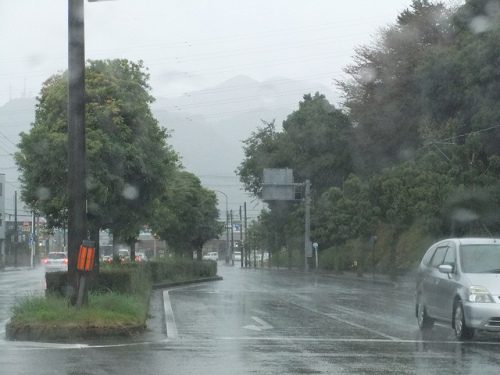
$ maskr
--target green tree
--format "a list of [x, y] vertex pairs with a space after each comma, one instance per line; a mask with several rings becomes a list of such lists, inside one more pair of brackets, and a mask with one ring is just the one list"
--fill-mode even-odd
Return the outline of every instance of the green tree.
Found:
[[192, 257], [193, 251], [197, 251], [197, 258], [201, 261], [203, 244], [208, 240], [216, 237], [223, 231], [223, 225], [218, 220], [217, 198], [214, 192], [203, 187], [199, 179], [188, 171], [178, 170], [167, 180], [162, 194], [155, 204], [154, 219], [151, 224], [153, 231], [166, 241], [173, 250], [179, 255], [187, 255]]
[[[177, 157], [166, 141], [167, 135], [151, 114], [150, 105], [153, 99], [149, 93], [148, 76], [141, 62], [135, 63], [124, 60], [107, 60], [103, 61], [89, 61], [86, 68], [86, 112], [87, 180], [81, 182], [87, 185], [87, 201], [89, 226], [95, 237], [99, 229], [110, 228], [113, 232], [114, 238], [129, 241], [136, 236], [141, 225], [147, 223], [155, 198], [163, 192], [164, 182], [177, 166]], [[21, 172], [22, 197], [29, 207], [45, 216], [49, 227], [64, 227], [67, 217], [67, 73], [62, 73], [49, 78], [44, 84], [38, 98], [35, 121], [29, 133], [22, 133], [16, 160]]]
[[351, 79], [339, 83], [345, 97], [345, 105], [353, 122], [356, 126], [355, 136], [356, 142], [356, 166], [359, 172], [370, 174], [399, 162], [413, 159], [417, 150], [422, 144], [419, 129], [423, 121], [422, 116], [423, 109], [417, 71], [420, 65], [426, 61], [428, 53], [431, 49], [450, 43], [451, 33], [447, 9], [440, 3], [435, 4], [425, 0], [414, 0], [410, 8], [401, 13], [396, 24], [383, 31], [374, 45], [362, 47], [357, 50], [354, 63], [345, 70]]
[[342, 189], [333, 187], [326, 191], [320, 198], [318, 203], [315, 207], [313, 229], [313, 235], [324, 248], [344, 244], [347, 240], [360, 237], [366, 239], [375, 234], [379, 216], [380, 215], [378, 207], [371, 201], [369, 185], [358, 177], [352, 174], [346, 181]]
[[[318, 196], [331, 185], [340, 185], [352, 169], [350, 144], [351, 124], [347, 116], [330, 104], [323, 95], [317, 93], [313, 95], [305, 95], [299, 106], [298, 110], [291, 113], [283, 123], [283, 131], [277, 131], [274, 122], [266, 123], [249, 137], [244, 143], [245, 158], [237, 170], [246, 190], [257, 196], [261, 195], [263, 168], [293, 168], [295, 181], [310, 179], [313, 187], [313, 195]], [[303, 240], [302, 230], [303, 226], [303, 214], [302, 206], [291, 202], [269, 202], [270, 212], [262, 215], [260, 220], [271, 218], [260, 230], [266, 232], [266, 247], [271, 255], [276, 254], [278, 262], [282, 247], [288, 252], [288, 267], [292, 265], [294, 251]]]
[[261, 192], [262, 184], [262, 174], [264, 168], [292, 168], [297, 181], [311, 180], [315, 194], [319, 194], [332, 185], [340, 185], [352, 170], [350, 143], [351, 125], [347, 116], [328, 102], [323, 95], [317, 93], [313, 96], [308, 94], [304, 96], [304, 100], [299, 103], [299, 109], [288, 116], [283, 123], [283, 131], [277, 131], [273, 122], [267, 123], [244, 142], [245, 159], [240, 165], [237, 171], [246, 190], [258, 196]]

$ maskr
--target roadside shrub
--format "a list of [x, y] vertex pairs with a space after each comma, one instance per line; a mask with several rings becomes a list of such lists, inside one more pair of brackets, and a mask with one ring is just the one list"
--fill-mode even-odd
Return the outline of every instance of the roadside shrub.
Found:
[[207, 277], [216, 276], [217, 272], [217, 263], [213, 261], [197, 261], [181, 258], [167, 258], [156, 261], [151, 261], [146, 264], [152, 279], [153, 283], [168, 281], [180, 281], [200, 277]]
[[[150, 279], [144, 267], [137, 267], [133, 268], [129, 267], [122, 268], [114, 267], [101, 268], [101, 269], [96, 279], [92, 281], [89, 288], [90, 292], [99, 293], [110, 292], [126, 294], [140, 293], [148, 290], [150, 286]], [[53, 294], [61, 296], [67, 296], [68, 275], [67, 272], [51, 272], [45, 274], [46, 282], [46, 294]]]
[[[124, 294], [134, 294], [149, 295], [152, 283], [166, 282], [171, 281], [173, 282], [205, 277], [217, 276], [217, 263], [213, 261], [198, 261], [181, 258], [169, 258], [140, 264], [135, 263], [103, 265], [96, 279], [93, 280], [90, 286], [90, 292], [95, 293], [105, 293], [110, 292]], [[53, 294], [60, 296], [67, 296], [68, 277], [67, 272], [51, 272], [46, 274], [46, 295]]]
[[353, 256], [350, 253], [351, 247], [347, 245], [341, 246], [334, 246], [326, 249], [320, 250], [318, 254], [319, 258], [319, 267], [324, 270], [331, 271], [342, 272], [340, 271], [350, 270], [350, 266], [352, 263]]
[[418, 265], [423, 255], [428, 248], [436, 240], [429, 233], [429, 231], [423, 226], [416, 223], [400, 235], [396, 247], [396, 262], [398, 273], [414, 270]]

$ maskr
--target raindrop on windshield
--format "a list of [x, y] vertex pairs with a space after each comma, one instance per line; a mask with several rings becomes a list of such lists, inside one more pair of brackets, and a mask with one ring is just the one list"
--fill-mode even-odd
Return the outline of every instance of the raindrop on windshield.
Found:
[[123, 190], [122, 194], [125, 199], [134, 200], [139, 196], [139, 192], [137, 188], [135, 186], [128, 184], [126, 184]]

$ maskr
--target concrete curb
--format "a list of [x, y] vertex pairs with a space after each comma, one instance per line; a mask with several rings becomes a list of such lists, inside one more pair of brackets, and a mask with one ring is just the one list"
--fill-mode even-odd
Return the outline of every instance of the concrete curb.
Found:
[[223, 280], [224, 279], [220, 276], [212, 276], [214, 277], [209, 277], [190, 280], [175, 282], [169, 282], [157, 283], [153, 284], [152, 288], [155, 290], [160, 289], [166, 289], [168, 288], [180, 286], [194, 284], [198, 283]]
[[296, 273], [306, 275], [314, 275], [326, 277], [335, 279], [344, 280], [349, 280], [363, 282], [368, 282], [374, 284], [382, 285], [391, 286], [395, 288], [413, 288], [414, 284], [413, 280], [406, 280], [402, 279], [397, 281], [394, 281], [387, 279], [380, 278], [380, 275], [374, 279], [371, 274], [367, 273], [362, 276], [358, 276], [354, 274], [346, 272], [347, 273], [337, 273], [321, 271], [319, 272], [312, 270], [308, 271], [307, 273], [302, 270], [296, 269], [292, 269], [282, 268], [278, 269], [274, 268], [257, 268], [257, 270], [272, 272], [283, 272]]

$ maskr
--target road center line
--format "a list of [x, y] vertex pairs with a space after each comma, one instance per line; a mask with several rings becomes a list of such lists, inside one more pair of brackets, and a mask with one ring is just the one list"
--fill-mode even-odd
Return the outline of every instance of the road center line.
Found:
[[171, 304], [168, 290], [164, 290], [163, 293], [163, 301], [165, 317], [165, 322], [167, 334], [167, 338], [168, 337], [173, 339], [178, 337], [177, 329], [173, 312]]

